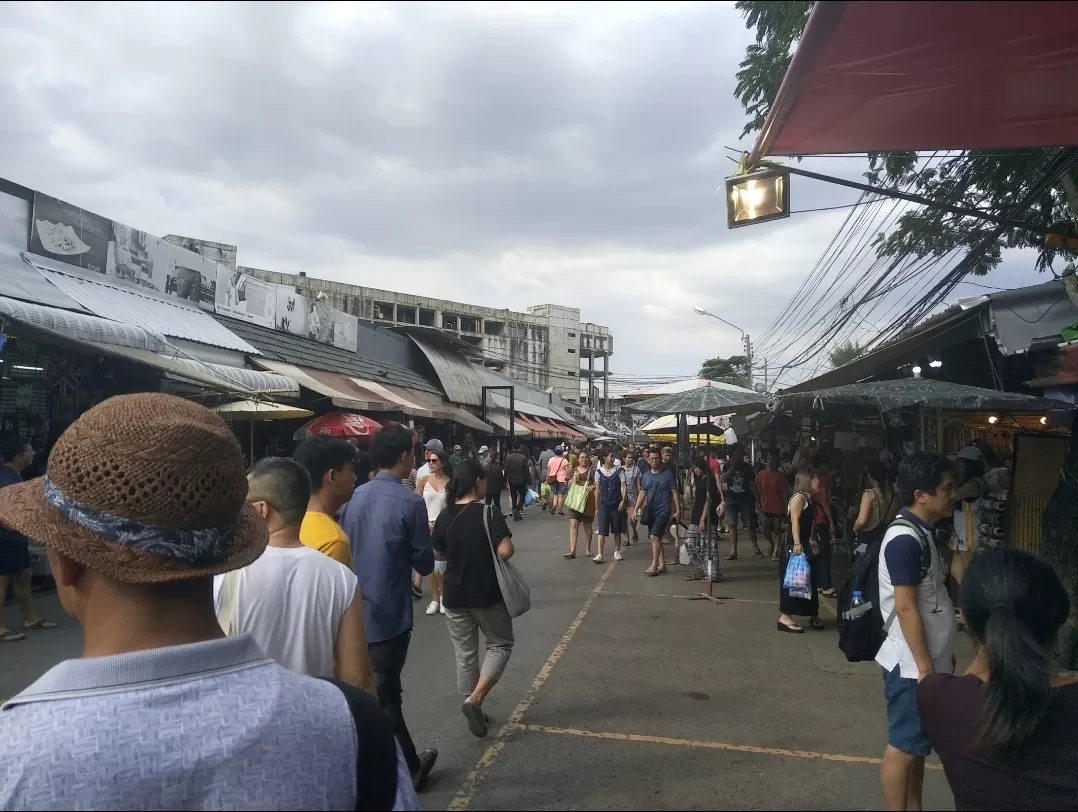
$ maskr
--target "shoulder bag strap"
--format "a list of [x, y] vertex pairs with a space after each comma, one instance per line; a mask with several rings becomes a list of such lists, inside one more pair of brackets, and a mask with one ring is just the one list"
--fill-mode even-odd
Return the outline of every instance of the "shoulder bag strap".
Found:
[[321, 678], [337, 686], [345, 697], [357, 735], [356, 788], [355, 811], [360, 812], [374, 812], [393, 808], [396, 800], [398, 775], [397, 748], [392, 721], [380, 705], [376, 696], [356, 687], [333, 678]]

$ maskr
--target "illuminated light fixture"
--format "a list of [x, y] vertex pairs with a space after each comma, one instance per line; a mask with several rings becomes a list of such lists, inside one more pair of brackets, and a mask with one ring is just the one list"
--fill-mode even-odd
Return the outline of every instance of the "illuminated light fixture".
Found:
[[1040, 424], [1043, 425], [1047, 425], [1049, 421], [1047, 416], [1042, 416], [1039, 420]]
[[728, 228], [733, 228], [790, 217], [789, 171], [783, 167], [730, 177], [726, 181], [726, 195]]
[[13, 365], [12, 368], [17, 370], [39, 372], [43, 372], [44, 368], [35, 366], [19, 365]]
[[993, 415], [988, 418], [988, 422], [991, 424], [997, 424], [999, 421], [999, 417]]
[[934, 359], [929, 362], [929, 367], [937, 369], [943, 367], [943, 362], [938, 359]]
[[922, 366], [917, 365], [912, 368], [913, 376], [920, 379], [922, 371]]

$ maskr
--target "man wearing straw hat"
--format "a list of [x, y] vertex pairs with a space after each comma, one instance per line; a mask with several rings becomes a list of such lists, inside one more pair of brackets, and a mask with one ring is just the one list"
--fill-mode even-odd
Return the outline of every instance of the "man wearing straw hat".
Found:
[[388, 719], [367, 692], [294, 673], [267, 658], [250, 636], [224, 637], [213, 607], [213, 578], [259, 559], [267, 544], [267, 527], [248, 497], [242, 450], [223, 420], [202, 406], [168, 395], [153, 393], [113, 397], [83, 414], [56, 442], [44, 477], [0, 490], [0, 523], [45, 546], [62, 605], [84, 629], [83, 658], [61, 662], [0, 708], [0, 809], [142, 808], [147, 809], [417, 809], [416, 799]]

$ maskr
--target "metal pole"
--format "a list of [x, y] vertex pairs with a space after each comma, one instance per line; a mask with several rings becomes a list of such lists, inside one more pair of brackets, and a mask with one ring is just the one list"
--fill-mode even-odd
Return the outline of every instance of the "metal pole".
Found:
[[768, 389], [768, 363], [765, 357], [763, 364], [763, 382], [765, 394]]
[[748, 387], [751, 391], [753, 387], [752, 360], [752, 348], [750, 335], [746, 333], [744, 336], [744, 345], [746, 353], [747, 363], [747, 369]]

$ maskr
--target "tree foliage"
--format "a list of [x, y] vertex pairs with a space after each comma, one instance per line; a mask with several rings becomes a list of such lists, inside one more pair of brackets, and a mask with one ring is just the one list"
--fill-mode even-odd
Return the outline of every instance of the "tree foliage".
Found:
[[699, 377], [715, 381], [746, 387], [749, 377], [748, 358], [744, 356], [732, 356], [727, 358], [717, 357], [705, 360], [700, 368]]
[[851, 340], [846, 340], [838, 344], [831, 349], [828, 354], [828, 358], [829, 362], [833, 368], [838, 368], [850, 363], [857, 359], [862, 355], [864, 351], [860, 344]]
[[[1078, 213], [1072, 210], [1061, 183], [1042, 193], [1029, 211], [1015, 211], [1015, 203], [1023, 198], [1039, 180], [1047, 150], [971, 150], [947, 157], [929, 169], [926, 158], [913, 153], [869, 154], [866, 177], [871, 185], [903, 188], [909, 192], [967, 208], [990, 211], [1041, 226], [1067, 231]], [[755, 32], [755, 43], [749, 45], [736, 76], [735, 94], [749, 116], [742, 136], [761, 130], [812, 8], [813, 2], [741, 0], [734, 5], [742, 13], [747, 27]], [[918, 206], [903, 213], [890, 233], [876, 235], [874, 245], [878, 257], [943, 257], [957, 248], [973, 248], [992, 232], [993, 226], [982, 220]], [[1010, 229], [976, 261], [971, 272], [981, 276], [999, 264], [1003, 247], [1027, 247], [1038, 249], [1037, 270], [1050, 269], [1057, 255], [1073, 257], [1073, 253], [1044, 246], [1042, 237], [1028, 230]]]

